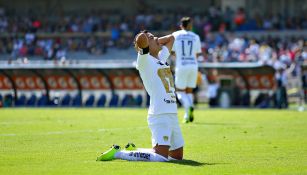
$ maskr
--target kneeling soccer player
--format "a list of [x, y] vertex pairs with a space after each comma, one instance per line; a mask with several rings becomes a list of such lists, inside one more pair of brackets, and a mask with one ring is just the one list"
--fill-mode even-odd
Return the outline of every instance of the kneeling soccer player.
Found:
[[103, 161], [107, 160], [120, 159], [135, 161], [156, 161], [161, 162], [171, 160], [182, 160], [183, 156], [183, 148], [184, 142], [178, 121], [176, 100], [174, 83], [172, 74], [169, 66], [166, 61], [169, 56], [174, 42], [174, 38], [171, 34], [160, 38], [155, 37], [154, 35], [146, 31], [143, 31], [135, 36], [135, 46], [138, 52], [137, 63], [137, 67], [146, 90], [150, 97], [150, 104], [148, 114], [148, 122], [152, 135], [152, 143], [153, 149], [149, 149], [121, 150], [119, 146], [114, 145], [107, 151], [97, 158], [98, 161]]

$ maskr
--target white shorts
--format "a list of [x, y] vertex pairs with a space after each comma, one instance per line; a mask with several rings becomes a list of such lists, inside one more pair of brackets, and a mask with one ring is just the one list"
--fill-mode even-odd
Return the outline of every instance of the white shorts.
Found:
[[181, 89], [191, 88], [195, 88], [197, 83], [198, 67], [194, 66], [192, 67], [180, 68], [176, 68], [175, 73], [175, 84], [176, 88]]
[[179, 124], [177, 114], [161, 114], [157, 115], [148, 115], [148, 124], [152, 134], [152, 145], [153, 147], [157, 145], [166, 145], [170, 146], [170, 150], [175, 150], [184, 146], [184, 142], [183, 138]]

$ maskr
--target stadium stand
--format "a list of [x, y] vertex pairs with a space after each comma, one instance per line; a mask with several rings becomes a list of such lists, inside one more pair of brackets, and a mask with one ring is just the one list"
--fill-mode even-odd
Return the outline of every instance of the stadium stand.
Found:
[[45, 95], [43, 95], [38, 99], [37, 106], [39, 107], [43, 107], [47, 105], [47, 98], [49, 98]]
[[2, 108], [3, 104], [3, 98], [1, 94], [0, 95], [0, 105]]
[[141, 96], [140, 94], [136, 96], [135, 100], [136, 106], [142, 106], [143, 100], [142, 94]]
[[[171, 9], [160, 5], [162, 0], [153, 1], [143, 0], [139, 2], [130, 0], [123, 2], [115, 0], [106, 0], [102, 3], [86, 2], [79, 0], [75, 4], [68, 1], [49, 2], [54, 8], [48, 9], [44, 0], [40, 4], [33, 0], [33, 6], [42, 7], [35, 10], [23, 5], [25, 2], [21, 0], [11, 0], [11, 3], [7, 3], [0, 7], [0, 62], [1, 68], [0, 75], [11, 80], [0, 78], [0, 82], [9, 83], [1, 92], [3, 106], [77, 106], [144, 106], [149, 103], [149, 98], [144, 95], [137, 95], [139, 89], [126, 86], [119, 88], [113, 86], [112, 80], [106, 80], [111, 86], [100, 87], [96, 79], [103, 75], [97, 73], [93, 80], [84, 79], [86, 86], [80, 85], [78, 74], [73, 76], [66, 71], [53, 74], [53, 83], [49, 85], [50, 72], [30, 71], [26, 72], [28, 76], [36, 76], [41, 73], [36, 79], [40, 79], [35, 91], [46, 95], [31, 95], [31, 89], [25, 80], [26, 88], [20, 87], [14, 78], [19, 76], [6, 69], [10, 67], [14, 69], [23, 68], [33, 65], [44, 67], [77, 67], [93, 63], [109, 65], [113, 62], [124, 62], [131, 63], [135, 60], [136, 54], [132, 44], [134, 34], [140, 30], [147, 29], [158, 35], [170, 33], [178, 29], [178, 22], [182, 15], [192, 16], [194, 23], [193, 31], [201, 36], [204, 58], [198, 63], [219, 63], [223, 64], [234, 63], [244, 65], [244, 63], [253, 63], [259, 65], [268, 65], [276, 69], [275, 82], [281, 81], [281, 88], [285, 87], [290, 97], [296, 97], [300, 90], [301, 79], [305, 73], [301, 71], [301, 66], [307, 63], [307, 18], [306, 11], [302, 8], [305, 2], [301, 0], [295, 2], [261, 0], [257, 1], [247, 0], [242, 4], [238, 1], [230, 3], [218, 0], [208, 1], [194, 1], [183, 7], [178, 3], [173, 4]], [[231, 103], [237, 106], [259, 105], [254, 103], [256, 96], [262, 97], [264, 95], [246, 92]], [[281, 99], [275, 94], [269, 94], [270, 98]], [[49, 95], [48, 90], [61, 95], [59, 96]], [[18, 95], [16, 91], [26, 93], [25, 97]], [[115, 3], [121, 4], [116, 8], [110, 8]], [[59, 74], [63, 74], [61, 80], [56, 78]], [[292, 5], [288, 8], [284, 8], [288, 2]], [[67, 81], [67, 75], [74, 81]], [[256, 5], [260, 10], [253, 10]], [[194, 3], [203, 5], [196, 7]], [[126, 83], [120, 78], [122, 85]], [[277, 102], [272, 106], [278, 106]], [[65, 83], [69, 86], [64, 88]], [[106, 70], [103, 74], [108, 74]], [[51, 85], [56, 85], [50, 89]], [[76, 90], [80, 94], [75, 94]], [[22, 80], [27, 77], [21, 77]]]
[[119, 101], [119, 96], [116, 94], [112, 94], [112, 97], [109, 104], [110, 107], [118, 107]]
[[72, 106], [75, 107], [81, 107], [82, 105], [82, 99], [80, 94], [78, 94], [73, 98], [72, 102]]
[[94, 95], [90, 95], [87, 99], [84, 106], [89, 107], [93, 107], [95, 100], [95, 96]]
[[97, 103], [97, 107], [104, 107], [106, 102], [106, 95], [105, 94], [101, 94], [101, 95], [98, 100]]
[[36, 106], [36, 104], [37, 96], [34, 94], [32, 94], [28, 100], [27, 99], [26, 106], [28, 106], [32, 107]]
[[64, 107], [67, 107], [71, 105], [71, 96], [69, 94], [65, 94], [67, 95], [64, 95], [63, 99], [61, 100], [61, 104], [60, 105]]
[[23, 94], [19, 97], [18, 98], [16, 102], [15, 100], [15, 105], [16, 107], [25, 106], [26, 102], [26, 98], [25, 94]]

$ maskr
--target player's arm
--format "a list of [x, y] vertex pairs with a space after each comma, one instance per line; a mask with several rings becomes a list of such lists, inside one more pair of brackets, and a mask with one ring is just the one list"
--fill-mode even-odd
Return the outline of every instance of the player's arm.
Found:
[[173, 46], [174, 40], [174, 36], [170, 34], [171, 35], [167, 35], [159, 38], [158, 39], [159, 44], [166, 46], [168, 49], [170, 53], [171, 51]]
[[199, 36], [197, 36], [197, 42], [196, 49], [197, 47], [196, 57], [198, 61], [203, 61], [204, 59], [204, 58], [201, 48], [201, 44]]

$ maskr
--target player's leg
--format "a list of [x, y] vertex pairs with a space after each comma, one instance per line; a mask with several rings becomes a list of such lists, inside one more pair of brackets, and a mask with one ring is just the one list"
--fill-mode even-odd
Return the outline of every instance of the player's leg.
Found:
[[179, 124], [177, 115], [176, 114], [172, 116], [172, 130], [171, 141], [171, 145], [169, 153], [169, 160], [182, 160], [183, 158], [183, 151], [184, 141], [181, 130]]
[[181, 103], [185, 110], [184, 121], [184, 122], [188, 122], [188, 114], [190, 103], [188, 97], [186, 93], [187, 81], [187, 77], [186, 70], [181, 68], [182, 69], [176, 69], [175, 74], [175, 78], [176, 94], [178, 99]]
[[[152, 149], [138, 149], [134, 151], [120, 151], [116, 153], [114, 157], [117, 159], [127, 160], [132, 161], [141, 161], [160, 162], [164, 162], [169, 160], [167, 158], [169, 146], [166, 146], [158, 145]], [[165, 156], [166, 154], [166, 158]]]
[[184, 116], [184, 121], [182, 122], [187, 123], [189, 120], [189, 114], [188, 116], [190, 104], [186, 91], [186, 89], [182, 90], [183, 89], [178, 89], [177, 87], [176, 92], [176, 94], [178, 99], [182, 105], [185, 111]]
[[165, 157], [157, 153], [158, 152], [159, 152], [163, 153], [167, 148], [167, 153], [164, 153], [166, 156], [168, 153], [169, 146], [168, 146], [165, 148], [157, 148], [157, 152], [156, 152], [151, 149], [137, 149], [132, 151], [130, 150], [121, 150], [121, 148], [117, 145], [113, 145], [110, 149], [103, 153], [98, 157], [97, 156], [97, 161], [108, 161], [116, 159], [128, 160], [131, 161], [142, 161], [161, 162], [167, 161], [169, 160]]
[[171, 143], [172, 129], [172, 118], [167, 114], [162, 114], [160, 115], [149, 115], [148, 118], [148, 124], [152, 134], [152, 144], [154, 152], [162, 156], [167, 159], [168, 157], [170, 147]]
[[198, 71], [197, 67], [190, 69], [190, 70], [188, 74], [188, 78], [186, 92], [189, 102], [189, 107], [188, 112], [189, 120], [191, 123], [194, 119], [194, 104], [193, 89], [196, 88], [197, 81], [197, 77]]
[[195, 88], [192, 88], [188, 87], [187, 89], [186, 87], [186, 92], [189, 102], [190, 106], [194, 106], [194, 102], [193, 89]]
[[182, 160], [183, 158], [183, 147], [179, 148], [178, 149], [169, 151], [169, 158], [167, 159], [172, 160]]
[[158, 145], [158, 144], [154, 147], [153, 148], [153, 149], [155, 153], [160, 155], [167, 159], [169, 154], [169, 150], [170, 146], [168, 145]]
[[193, 114], [194, 110], [194, 101], [193, 92], [193, 88], [187, 88], [186, 91], [187, 96], [189, 101], [188, 116], [188, 118], [189, 122], [193, 122], [194, 120], [194, 112]]

